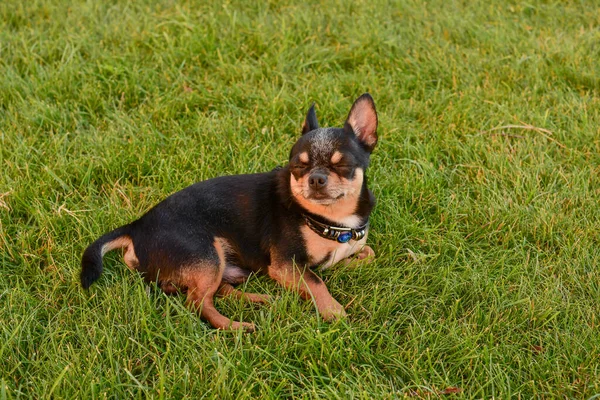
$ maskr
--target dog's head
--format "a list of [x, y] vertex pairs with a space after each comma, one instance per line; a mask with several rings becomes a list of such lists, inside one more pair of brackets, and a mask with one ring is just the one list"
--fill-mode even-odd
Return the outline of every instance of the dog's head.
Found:
[[313, 105], [309, 110], [302, 128], [302, 136], [293, 147], [290, 154], [289, 166], [291, 174], [290, 185], [293, 196], [302, 206], [310, 205], [333, 206], [340, 201], [356, 198], [360, 194], [364, 178], [364, 173], [369, 164], [369, 159], [378, 139], [376, 131], [378, 122], [374, 101], [369, 94], [365, 93], [354, 102], [343, 128], [320, 128]]

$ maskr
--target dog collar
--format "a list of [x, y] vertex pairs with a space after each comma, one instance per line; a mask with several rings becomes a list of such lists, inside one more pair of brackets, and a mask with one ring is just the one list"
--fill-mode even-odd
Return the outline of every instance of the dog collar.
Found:
[[342, 243], [346, 243], [353, 239], [357, 241], [365, 237], [368, 225], [368, 221], [363, 225], [355, 229], [351, 228], [330, 226], [330, 225], [320, 222], [305, 214], [302, 214], [308, 227], [320, 236], [324, 238]]

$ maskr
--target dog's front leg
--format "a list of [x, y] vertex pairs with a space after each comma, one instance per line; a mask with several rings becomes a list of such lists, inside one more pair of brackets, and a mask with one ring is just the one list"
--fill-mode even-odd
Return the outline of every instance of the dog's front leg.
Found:
[[312, 299], [316, 305], [319, 312], [324, 320], [329, 321], [347, 316], [343, 306], [332, 297], [322, 279], [309, 269], [299, 267], [291, 263], [273, 263], [268, 270], [269, 276], [286, 288], [298, 292], [301, 297], [306, 300]]

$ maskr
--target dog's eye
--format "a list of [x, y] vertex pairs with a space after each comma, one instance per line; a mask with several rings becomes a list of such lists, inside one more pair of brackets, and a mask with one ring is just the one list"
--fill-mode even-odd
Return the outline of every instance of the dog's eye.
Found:
[[354, 166], [352, 165], [347, 164], [344, 164], [340, 165], [335, 165], [334, 168], [337, 174], [338, 173], [340, 175], [346, 175], [350, 173], [354, 168]]
[[299, 163], [301, 164], [296, 164], [291, 167], [295, 170], [301, 170], [305, 169], [309, 167], [309, 165], [307, 164]]

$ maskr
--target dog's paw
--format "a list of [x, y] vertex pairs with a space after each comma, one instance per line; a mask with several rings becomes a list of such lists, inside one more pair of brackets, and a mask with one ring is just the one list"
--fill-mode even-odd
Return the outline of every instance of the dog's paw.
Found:
[[245, 332], [250, 333], [255, 332], [256, 328], [254, 323], [243, 322], [233, 321], [226, 328], [224, 327], [218, 329], [221, 329], [233, 331], [242, 330]]
[[368, 246], [364, 246], [360, 251], [356, 253], [352, 256], [342, 261], [347, 266], [358, 261], [362, 262], [371, 263], [375, 258], [375, 253], [372, 248]]
[[344, 308], [340, 303], [335, 300], [326, 306], [319, 307], [319, 312], [321, 316], [324, 320], [329, 322], [343, 318], [347, 317], [347, 314]]
[[251, 333], [255, 331], [256, 329], [256, 327], [254, 323], [250, 323], [242, 322], [241, 324], [245, 332]]
[[240, 321], [238, 329], [241, 329], [246, 332], [249, 333], [255, 332], [256, 328], [255, 323], [241, 322]]
[[365, 260], [369, 262], [373, 261], [375, 257], [375, 253], [371, 247], [369, 246], [364, 246], [361, 250], [356, 256], [358, 260]]

